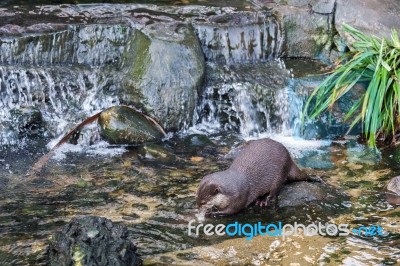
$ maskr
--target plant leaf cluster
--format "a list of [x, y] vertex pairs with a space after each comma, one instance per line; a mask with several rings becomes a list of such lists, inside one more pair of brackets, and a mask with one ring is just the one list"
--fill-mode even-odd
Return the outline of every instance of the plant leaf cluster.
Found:
[[[370, 147], [376, 147], [377, 139], [395, 141], [396, 136], [400, 131], [400, 42], [398, 34], [396, 30], [392, 29], [391, 39], [381, 38], [373, 36], [369, 36], [348, 25], [344, 24], [344, 30], [356, 40], [352, 45], [352, 50], [345, 54], [333, 71], [312, 93], [309, 97], [303, 111], [303, 124], [305, 116], [312, 120], [327, 110], [331, 111], [336, 102], [344, 95], [350, 91], [357, 83], [366, 82], [368, 86], [361, 96], [352, 106], [345, 116], [345, 121], [351, 120], [350, 129], [354, 127], [361, 120], [363, 133]], [[312, 108], [309, 107], [313, 104]]]

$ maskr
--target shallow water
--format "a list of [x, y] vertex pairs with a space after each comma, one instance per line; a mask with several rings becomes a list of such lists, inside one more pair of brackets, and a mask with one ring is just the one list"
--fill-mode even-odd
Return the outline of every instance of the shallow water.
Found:
[[[400, 172], [395, 159], [398, 155], [398, 149], [384, 151], [381, 159], [372, 151], [350, 139], [338, 141], [308, 141], [280, 135], [272, 137], [286, 145], [299, 165], [309, 173], [320, 175], [328, 183], [342, 190], [350, 196], [349, 200], [330, 205], [310, 204], [300, 208], [261, 208], [254, 206], [236, 215], [227, 217], [207, 218], [206, 222], [214, 224], [238, 221], [242, 223], [255, 223], [259, 221], [273, 223], [280, 221], [287, 223], [301, 222], [307, 224], [316, 221], [335, 223], [346, 223], [353, 227], [360, 225], [379, 225], [390, 234], [384, 237], [367, 237], [351, 235], [347, 237], [290, 237], [284, 240], [277, 237], [266, 237], [258, 236], [248, 242], [245, 238], [193, 236], [188, 236], [187, 230], [188, 222], [195, 218], [195, 191], [200, 180], [204, 175], [227, 167], [231, 161], [223, 157], [232, 147], [243, 141], [237, 134], [217, 133], [206, 138], [199, 135], [175, 137], [158, 144], [149, 144], [144, 147], [98, 147], [97, 152], [77, 151], [63, 147], [64, 159], [50, 161], [41, 172], [33, 176], [22, 176], [14, 163], [10, 163], [8, 174], [2, 171], [1, 212], [0, 265], [45, 264], [47, 239], [73, 217], [81, 215], [100, 215], [128, 226], [130, 239], [136, 243], [147, 264], [157, 263], [166, 264], [187, 264], [191, 261], [197, 265], [210, 263], [223, 265], [230, 262], [247, 263], [256, 265], [273, 264], [285, 265], [289, 262], [296, 261], [301, 264], [323, 262], [328, 265], [342, 264], [346, 265], [396, 264], [400, 256], [399, 241], [400, 237], [399, 210], [387, 202], [382, 191], [385, 181]], [[24, 160], [13, 153], [14, 161]], [[105, 148], [110, 154], [100, 155]]]

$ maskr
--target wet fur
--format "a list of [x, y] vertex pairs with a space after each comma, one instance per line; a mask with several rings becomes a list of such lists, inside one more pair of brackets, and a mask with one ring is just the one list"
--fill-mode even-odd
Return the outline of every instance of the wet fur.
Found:
[[224, 171], [211, 174], [204, 177], [200, 183], [197, 193], [196, 203], [200, 210], [208, 210], [215, 209], [214, 214], [231, 214], [236, 213], [245, 208], [261, 197], [265, 196], [265, 206], [272, 199], [276, 197], [284, 183], [287, 181], [294, 181], [309, 180], [308, 176], [298, 168], [291, 158], [287, 149], [280, 143], [270, 139], [261, 139], [249, 142], [239, 154], [230, 167]]

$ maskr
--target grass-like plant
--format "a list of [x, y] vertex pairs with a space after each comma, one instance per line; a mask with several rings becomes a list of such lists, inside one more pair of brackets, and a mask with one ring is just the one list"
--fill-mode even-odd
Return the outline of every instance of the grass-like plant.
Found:
[[325, 112], [327, 110], [331, 110], [336, 102], [359, 82], [367, 82], [368, 86], [365, 91], [345, 115], [344, 120], [347, 121], [351, 119], [350, 129], [354, 127], [358, 122], [362, 121], [362, 131], [366, 139], [369, 146], [376, 147], [377, 139], [396, 141], [396, 136], [400, 131], [400, 41], [396, 30], [392, 29], [391, 39], [379, 38], [373, 36], [369, 36], [348, 25], [344, 24], [344, 30], [352, 36], [355, 40], [352, 45], [352, 49], [341, 58], [340, 62], [325, 80], [312, 93], [309, 97], [303, 110], [302, 121], [304, 124], [304, 118], [313, 119]]

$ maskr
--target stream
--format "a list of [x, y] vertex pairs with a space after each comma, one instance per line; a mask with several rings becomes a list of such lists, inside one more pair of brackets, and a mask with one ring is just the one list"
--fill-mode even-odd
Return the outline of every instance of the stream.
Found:
[[[28, 175], [30, 168], [74, 125], [91, 115], [121, 102], [118, 92], [119, 86], [124, 80], [126, 62], [125, 49], [133, 30], [124, 24], [72, 26], [61, 32], [49, 34], [42, 38], [3, 37], [0, 55], [0, 122], [0, 265], [48, 265], [47, 248], [49, 238], [75, 217], [89, 215], [102, 216], [127, 226], [129, 239], [136, 245], [145, 265], [398, 265], [400, 258], [400, 211], [398, 206], [390, 204], [385, 197], [384, 188], [387, 181], [400, 173], [400, 149], [396, 147], [382, 149], [379, 153], [358, 142], [356, 134], [343, 135], [348, 129], [337, 121], [330, 124], [324, 120], [306, 124], [306, 133], [301, 134], [301, 114], [307, 93], [323, 80], [327, 66], [318, 60], [295, 59], [279, 59], [281, 30], [273, 19], [268, 18], [262, 24], [264, 28], [245, 27], [212, 29], [209, 25], [195, 25], [206, 59], [203, 89], [196, 103], [192, 121], [158, 142], [139, 145], [113, 145], [92, 137], [99, 133], [97, 124], [93, 123], [84, 129], [75, 144], [67, 143], [58, 148], [47, 164], [37, 173]], [[201, 179], [208, 174], [226, 169], [233, 160], [226, 154], [246, 140], [269, 137], [285, 145], [296, 163], [309, 174], [318, 176], [347, 197], [331, 203], [312, 203], [300, 206], [279, 208], [272, 206], [262, 208], [254, 205], [237, 214], [224, 217], [208, 217], [205, 222], [213, 224], [245, 223], [254, 224], [260, 221], [267, 223], [319, 223], [348, 224], [350, 228], [375, 225], [383, 228], [385, 234], [370, 236], [352, 233], [347, 236], [292, 236], [285, 238], [259, 235], [248, 241], [244, 236], [188, 235], [188, 223], [196, 217], [196, 190]], [[260, 49], [250, 56], [243, 51], [212, 50], [209, 45], [217, 36], [230, 36], [231, 43], [243, 41], [242, 31], [268, 36], [267, 50]], [[10, 126], [15, 120], [13, 111], [28, 106], [40, 106], [43, 119], [47, 123], [46, 131], [22, 136]], [[56, 49], [45, 50], [47, 41], [71, 47], [65, 54]], [[95, 43], [84, 47], [93, 38], [97, 38]], [[57, 1], [41, 1], [45, 4], [56, 4]], [[241, 1], [234, 1], [230, 6], [239, 6]], [[167, 5], [172, 1], [153, 1]], [[228, 1], [221, 1], [221, 6], [226, 6]], [[187, 1], [196, 4], [204, 1]], [[51, 63], [41, 64], [48, 59]]]

